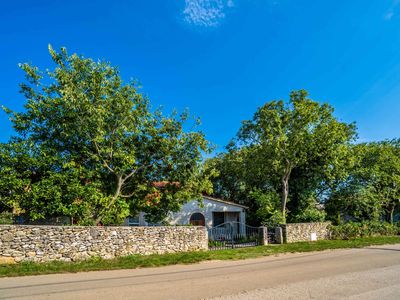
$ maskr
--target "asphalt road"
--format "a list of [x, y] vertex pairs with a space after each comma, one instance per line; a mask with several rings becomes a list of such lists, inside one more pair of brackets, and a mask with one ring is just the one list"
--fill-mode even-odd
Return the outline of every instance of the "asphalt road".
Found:
[[165, 299], [266, 299], [400, 299], [400, 245], [388, 245], [361, 249], [342, 250], [286, 255], [239, 261], [220, 261], [208, 262], [192, 265], [184, 265], [132, 270], [124, 270], [22, 277], [0, 279], [0, 299]]

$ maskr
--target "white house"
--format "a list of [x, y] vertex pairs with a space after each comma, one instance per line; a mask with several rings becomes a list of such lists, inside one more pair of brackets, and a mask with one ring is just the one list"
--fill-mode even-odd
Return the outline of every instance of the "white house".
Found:
[[[188, 202], [181, 207], [180, 211], [169, 214], [166, 220], [170, 225], [190, 225], [188, 224], [206, 226], [207, 228], [211, 228], [226, 222], [237, 222], [245, 224], [246, 222], [246, 212], [247, 207], [239, 204], [207, 196], [203, 196], [202, 203], [197, 200], [193, 200]], [[127, 218], [125, 225], [134, 226], [147, 226], [151, 225], [146, 222], [144, 213], [140, 213], [139, 216]]]

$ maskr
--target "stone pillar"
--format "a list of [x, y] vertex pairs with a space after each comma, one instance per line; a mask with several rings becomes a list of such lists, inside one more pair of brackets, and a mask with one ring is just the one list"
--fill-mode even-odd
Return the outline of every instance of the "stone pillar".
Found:
[[205, 251], [209, 250], [209, 234], [208, 229], [207, 227], [203, 227], [205, 232], [205, 235], [203, 239], [203, 249], [201, 250], [207, 250]]
[[259, 228], [259, 244], [262, 245], [268, 245], [268, 234], [267, 227], [261, 226]]
[[284, 242], [283, 235], [283, 231], [282, 227], [276, 227], [275, 230], [275, 239], [277, 244], [283, 244]]

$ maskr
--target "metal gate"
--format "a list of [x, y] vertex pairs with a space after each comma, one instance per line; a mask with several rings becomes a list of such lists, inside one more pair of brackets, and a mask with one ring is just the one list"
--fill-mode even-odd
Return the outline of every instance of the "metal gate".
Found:
[[249, 247], [256, 246], [260, 244], [259, 235], [259, 228], [250, 226], [243, 223], [235, 222], [227, 222], [212, 228], [208, 230], [209, 244], [209, 250], [216, 250], [236, 248]]
[[276, 243], [276, 233], [275, 228], [268, 228], [267, 236], [268, 242], [268, 244], [272, 244]]

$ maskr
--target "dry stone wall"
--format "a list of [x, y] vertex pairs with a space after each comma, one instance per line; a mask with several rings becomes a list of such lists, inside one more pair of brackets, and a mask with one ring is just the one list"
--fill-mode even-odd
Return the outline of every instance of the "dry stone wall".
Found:
[[320, 240], [330, 239], [330, 233], [329, 226], [332, 224], [329, 222], [319, 222], [317, 223], [290, 223], [282, 225], [283, 233], [283, 238], [285, 242], [290, 243], [305, 241]]
[[42, 262], [55, 260], [62, 261], [73, 261], [86, 259], [92, 257], [100, 257], [105, 259], [133, 254], [142, 254], [142, 255], [204, 250], [208, 250], [208, 240], [206, 227], [194, 226], [136, 227], [95, 227], [73, 226], [40, 226], [18, 225], [0, 225], [0, 262], [16, 262], [29, 261]]

